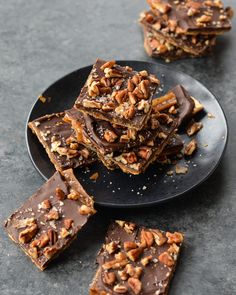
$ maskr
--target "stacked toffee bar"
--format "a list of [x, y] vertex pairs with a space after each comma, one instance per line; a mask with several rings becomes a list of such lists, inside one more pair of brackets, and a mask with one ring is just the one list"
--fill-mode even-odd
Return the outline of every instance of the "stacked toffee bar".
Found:
[[222, 1], [218, 0], [176, 0], [146, 0], [150, 6], [151, 10], [142, 12], [140, 16], [140, 22], [143, 28], [144, 40], [144, 47], [149, 56], [162, 58], [168, 62], [174, 60], [187, 57], [198, 57], [207, 55], [211, 52], [216, 43], [216, 36], [225, 33], [231, 29], [231, 19], [233, 15], [233, 11], [231, 7], [224, 8]]
[[145, 171], [147, 167], [165, 152], [165, 148], [172, 143], [175, 148], [180, 144], [173, 140], [181, 116], [186, 117], [185, 113], [187, 109], [175, 116], [165, 111], [177, 104], [178, 96], [181, 101], [183, 95], [181, 86], [177, 86], [175, 90], [181, 92], [162, 98], [164, 99], [153, 98], [157, 87], [160, 81], [153, 75], [144, 70], [138, 72], [127, 66], [124, 67], [117, 65], [115, 61], [106, 61], [98, 59], [94, 65], [90, 74], [83, 88], [72, 109], [67, 111], [64, 120], [70, 123], [76, 135], [77, 141], [88, 149], [94, 151], [105, 166], [109, 169], [119, 168], [124, 172], [134, 174], [139, 174]]

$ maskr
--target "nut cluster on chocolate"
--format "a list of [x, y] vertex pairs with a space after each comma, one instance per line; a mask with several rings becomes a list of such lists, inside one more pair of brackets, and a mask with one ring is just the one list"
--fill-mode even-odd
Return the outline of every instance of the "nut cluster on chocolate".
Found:
[[207, 55], [211, 53], [216, 43], [216, 37], [230, 30], [231, 28], [231, 19], [233, 16], [233, 11], [231, 7], [224, 8], [222, 1], [218, 0], [176, 0], [146, 0], [150, 6], [151, 10], [142, 12], [140, 16], [140, 22], [143, 28], [144, 40], [144, 47], [148, 55], [165, 59], [167, 62], [178, 59], [188, 57], [198, 57]]

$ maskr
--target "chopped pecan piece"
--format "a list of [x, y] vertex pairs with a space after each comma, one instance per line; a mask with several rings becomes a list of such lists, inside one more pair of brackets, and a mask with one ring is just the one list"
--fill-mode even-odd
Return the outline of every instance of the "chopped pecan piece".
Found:
[[103, 273], [103, 277], [102, 279], [104, 283], [108, 285], [112, 285], [114, 284], [116, 280], [116, 276], [114, 272], [105, 272]]
[[176, 174], [186, 174], [188, 171], [188, 167], [187, 166], [183, 166], [177, 165], [176, 164], [175, 169]]
[[47, 199], [43, 201], [39, 204], [39, 210], [41, 208], [46, 210], [51, 208], [52, 207], [51, 203], [49, 199]]
[[50, 246], [54, 245], [57, 241], [58, 237], [57, 238], [57, 234], [53, 229], [49, 229], [48, 232], [49, 242]]
[[108, 130], [105, 130], [104, 135], [104, 137], [106, 141], [111, 143], [115, 141], [116, 140], [118, 136], [117, 135], [114, 131], [110, 130], [106, 129]]
[[136, 227], [137, 226], [133, 223], [129, 222], [124, 222], [124, 226], [123, 224], [124, 229], [128, 234], [132, 234]]
[[21, 229], [21, 228], [25, 228], [25, 227], [34, 225], [36, 222], [35, 218], [31, 217], [33, 218], [26, 218], [18, 220], [14, 223], [14, 228]]
[[164, 252], [160, 254], [158, 258], [160, 262], [170, 267], [174, 265], [174, 261], [173, 259], [168, 252]]
[[110, 242], [110, 243], [105, 245], [105, 247], [106, 251], [110, 254], [114, 253], [118, 248], [118, 244], [115, 242], [114, 241]]
[[150, 105], [146, 100], [142, 99], [138, 104], [138, 110], [143, 110], [144, 113], [148, 113], [148, 112], [150, 109]]
[[82, 103], [84, 107], [89, 108], [96, 108], [100, 109], [102, 107], [101, 103], [93, 100], [94, 101], [92, 101], [85, 99], [84, 99]]
[[135, 113], [135, 108], [132, 104], [130, 107], [123, 112], [123, 116], [127, 119], [132, 119], [134, 117]]
[[197, 149], [197, 141], [195, 139], [191, 140], [185, 147], [184, 150], [184, 154], [187, 156], [191, 156]]
[[37, 239], [31, 242], [30, 246], [33, 247], [44, 248], [49, 242], [49, 238], [47, 234], [48, 233], [45, 233], [43, 234]]
[[192, 122], [187, 128], [186, 133], [187, 131], [188, 136], [191, 136], [198, 132], [198, 131], [202, 129], [203, 125], [201, 122]]
[[69, 199], [73, 200], [77, 200], [81, 197], [79, 193], [74, 190], [70, 190], [70, 192], [67, 197]]
[[104, 263], [102, 266], [102, 267], [104, 270], [115, 269], [122, 267], [124, 267], [128, 262], [126, 255], [124, 253], [120, 252], [119, 254], [121, 255], [116, 254], [115, 259]]
[[167, 240], [167, 239], [161, 231], [157, 230], [153, 230], [152, 232], [154, 237], [154, 239], [156, 243], [158, 246], [162, 246]]
[[135, 153], [133, 152], [128, 153], [124, 154], [125, 159], [127, 160], [128, 164], [132, 164], [137, 162], [137, 157]]
[[174, 232], [174, 233], [167, 232], [166, 235], [167, 239], [168, 237], [167, 243], [171, 244], [175, 243], [179, 244], [177, 243], [182, 243], [183, 241], [183, 234], [178, 232]]
[[126, 286], [121, 284], [116, 285], [113, 289], [113, 291], [119, 294], [124, 294], [128, 291]]
[[142, 247], [151, 247], [154, 241], [154, 238], [152, 232], [144, 230], [145, 229], [142, 229], [140, 239], [141, 239], [141, 243]]
[[126, 281], [128, 279], [128, 275], [125, 269], [123, 270], [118, 271], [118, 274], [121, 279], [121, 280]]
[[210, 22], [212, 20], [212, 16], [208, 15], [203, 15], [205, 14], [202, 15], [198, 18], [196, 20], [198, 24]]
[[38, 230], [38, 228], [37, 224], [33, 224], [33, 225], [28, 227], [24, 230], [20, 232], [19, 237], [19, 242], [22, 243], [27, 243], [31, 241], [32, 239], [36, 234]]
[[125, 270], [127, 274], [131, 277], [138, 278], [141, 276], [142, 272], [142, 267], [135, 267], [131, 264], [127, 264], [125, 267]]
[[147, 256], [141, 259], [141, 264], [144, 266], [148, 265], [151, 261], [152, 259], [152, 255], [148, 255], [150, 256]]
[[115, 60], [110, 60], [112, 61], [108, 61], [101, 66], [100, 69], [104, 71], [106, 67], [107, 68], [112, 68], [115, 64], [116, 63]]
[[79, 213], [82, 215], [90, 215], [95, 213], [97, 211], [92, 208], [84, 204], [79, 208]]
[[64, 221], [64, 225], [67, 230], [71, 228], [73, 223], [73, 220], [71, 219], [65, 219]]
[[124, 241], [124, 249], [125, 251], [129, 251], [129, 250], [137, 248], [139, 246], [134, 242], [130, 241], [126, 241], [125, 243]]
[[58, 188], [57, 187], [55, 193], [57, 198], [60, 200], [64, 200], [66, 197], [66, 195], [62, 189]]
[[151, 148], [145, 147], [141, 147], [138, 152], [138, 155], [142, 158], [146, 160], [148, 160], [150, 157], [152, 153], [152, 152]]
[[172, 243], [168, 249], [168, 252], [172, 254], [178, 254], [180, 249], [179, 246], [177, 246], [174, 242], [173, 245]]
[[60, 234], [61, 238], [65, 238], [70, 235], [70, 232], [65, 228], [61, 228]]
[[46, 221], [54, 220], [58, 220], [60, 218], [58, 210], [55, 208], [53, 208], [48, 212], [49, 213], [45, 215], [46, 219]]
[[127, 257], [132, 261], [136, 261], [143, 252], [143, 248], [142, 247], [138, 247], [140, 248], [133, 249], [127, 252]]
[[129, 278], [128, 281], [128, 283], [130, 287], [135, 294], [139, 294], [140, 293], [142, 288], [142, 284], [140, 280], [136, 278]]

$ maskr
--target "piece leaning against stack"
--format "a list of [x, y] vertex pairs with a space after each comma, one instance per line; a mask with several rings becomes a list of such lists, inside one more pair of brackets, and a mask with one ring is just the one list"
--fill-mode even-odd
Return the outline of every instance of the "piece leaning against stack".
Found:
[[222, 1], [218, 0], [201, 0], [197, 1], [187, 0], [146, 0], [152, 9], [148, 11], [142, 12], [140, 16], [140, 22], [142, 26], [144, 35], [144, 47], [149, 56], [164, 58], [168, 62], [174, 60], [187, 57], [198, 57], [207, 55], [211, 53], [216, 43], [216, 36], [223, 34], [231, 29], [231, 19], [233, 15], [233, 11], [231, 7], [224, 8]]

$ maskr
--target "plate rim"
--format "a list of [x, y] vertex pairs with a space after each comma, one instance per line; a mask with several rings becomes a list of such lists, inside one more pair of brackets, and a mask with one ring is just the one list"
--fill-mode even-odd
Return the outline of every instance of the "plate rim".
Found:
[[[190, 75], [183, 72], [175, 69], [171, 70], [169, 65], [166, 65], [158, 62], [156, 63], [147, 61], [139, 60], [115, 60], [119, 63], [141, 63], [148, 64], [154, 66], [160, 66], [179, 74], [186, 76], [196, 81], [204, 87], [213, 96], [215, 101], [219, 107], [222, 112], [226, 127], [226, 131], [224, 145], [223, 149], [220, 156], [218, 160], [212, 168], [205, 177], [191, 187], [185, 190], [181, 193], [174, 194], [162, 200], [155, 201], [143, 203], [123, 204], [112, 203], [98, 202], [95, 200], [95, 205], [100, 207], [115, 208], [121, 208], [125, 209], [146, 207], [155, 206], [168, 202], [174, 199], [178, 199], [184, 196], [191, 191], [195, 190], [199, 186], [212, 176], [221, 162], [226, 150], [228, 143], [229, 128], [228, 121], [223, 108], [219, 100], [217, 95], [211, 90], [205, 86], [205, 84]], [[25, 128], [25, 139], [28, 155], [36, 171], [40, 174], [43, 179], [47, 181], [48, 179], [41, 171], [37, 166], [34, 161], [31, 153], [29, 144], [28, 135], [30, 131], [28, 125], [30, 117], [34, 108], [38, 101], [38, 97], [31, 106], [29, 112], [27, 116]], [[68, 76], [80, 70], [82, 71], [89, 68], [92, 68], [93, 64], [86, 66], [77, 69], [67, 74], [51, 83], [42, 93], [42, 95], [50, 88], [55, 84], [64, 79]]]

